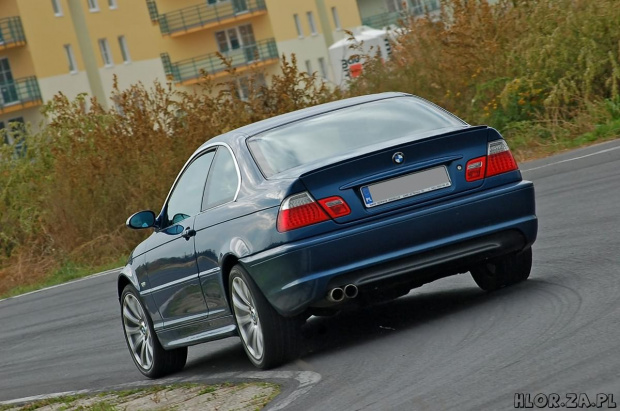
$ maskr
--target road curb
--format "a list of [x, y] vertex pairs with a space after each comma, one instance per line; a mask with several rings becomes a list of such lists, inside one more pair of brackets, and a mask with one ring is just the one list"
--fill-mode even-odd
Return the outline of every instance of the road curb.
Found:
[[283, 410], [296, 400], [309, 392], [322, 378], [320, 374], [312, 371], [257, 371], [255, 372], [246, 372], [226, 373], [207, 378], [199, 376], [189, 377], [171, 377], [154, 381], [148, 380], [116, 385], [104, 388], [69, 391], [21, 398], [5, 401], [0, 401], [0, 405], [9, 406], [18, 406], [28, 403], [67, 396], [97, 394], [104, 392], [110, 392], [153, 387], [159, 385], [168, 385], [190, 383], [218, 384], [225, 383], [237, 383], [267, 381], [281, 384], [282, 392], [270, 403], [263, 409], [271, 411]]

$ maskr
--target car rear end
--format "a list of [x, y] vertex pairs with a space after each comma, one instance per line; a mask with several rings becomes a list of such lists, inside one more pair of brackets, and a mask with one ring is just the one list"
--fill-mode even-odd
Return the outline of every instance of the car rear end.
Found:
[[[290, 180], [292, 188], [279, 206], [276, 229], [280, 245], [244, 258], [242, 262], [272, 305], [283, 315], [295, 315], [307, 310], [334, 306], [353, 296], [371, 297], [392, 292], [400, 293], [441, 277], [466, 271], [482, 262], [526, 249], [535, 241], [537, 229], [533, 183], [523, 180], [507, 144], [496, 130], [485, 126], [472, 127], [432, 104], [412, 96], [391, 96], [373, 102], [350, 106], [270, 130], [248, 139], [248, 147], [266, 179]], [[333, 291], [347, 289], [348, 293], [332, 296]]]

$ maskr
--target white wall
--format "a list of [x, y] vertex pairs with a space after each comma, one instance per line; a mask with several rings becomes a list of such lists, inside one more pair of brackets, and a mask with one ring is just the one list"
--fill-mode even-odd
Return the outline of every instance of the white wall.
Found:
[[334, 74], [331, 68], [331, 64], [329, 58], [328, 49], [326, 45], [324, 35], [318, 34], [296, 39], [278, 42], [277, 45], [280, 56], [285, 55], [289, 61], [292, 53], [296, 55], [297, 61], [297, 66], [300, 71], [306, 71], [306, 60], [310, 60], [313, 72], [317, 72], [318, 76], [322, 76], [319, 63], [319, 58], [323, 58], [325, 62], [327, 74], [327, 79], [330, 83], [334, 81]]
[[165, 84], [167, 82], [161, 59], [157, 58], [156, 59], [137, 61], [126, 64], [122, 62], [118, 63], [111, 67], [104, 67], [99, 69], [104, 91], [108, 100], [107, 103], [110, 107], [110, 99], [113, 88], [114, 75], [117, 75], [118, 84], [120, 90], [124, 90], [140, 82], [144, 85], [147, 90], [151, 88], [155, 80], [159, 80], [160, 83]]
[[61, 91], [65, 95], [71, 100], [81, 93], [90, 93], [90, 88], [87, 76], [85, 71], [81, 71], [74, 74], [67, 73], [62, 75], [43, 78], [38, 78], [39, 85], [43, 101], [46, 102], [50, 100]]

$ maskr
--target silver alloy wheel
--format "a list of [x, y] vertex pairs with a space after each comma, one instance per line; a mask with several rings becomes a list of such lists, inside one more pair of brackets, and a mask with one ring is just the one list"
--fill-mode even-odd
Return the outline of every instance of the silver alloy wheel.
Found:
[[145, 370], [149, 370], [153, 362], [153, 337], [149, 329], [145, 312], [137, 298], [131, 294], [126, 294], [123, 303], [122, 312], [124, 329], [131, 352], [137, 364]]
[[239, 277], [235, 277], [232, 282], [232, 297], [235, 316], [239, 330], [240, 335], [248, 351], [253, 358], [258, 361], [262, 360], [264, 349], [263, 334], [259, 317], [254, 300], [246, 283]]

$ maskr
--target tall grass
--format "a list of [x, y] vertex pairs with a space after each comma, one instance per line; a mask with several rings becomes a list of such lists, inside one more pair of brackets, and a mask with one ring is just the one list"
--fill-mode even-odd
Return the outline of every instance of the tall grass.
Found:
[[620, 10], [618, 0], [500, 0], [497, 4], [489, 5], [486, 0], [445, 0], [439, 17], [409, 18], [402, 22], [403, 30], [393, 44], [393, 59], [384, 63], [374, 58], [367, 62], [362, 75], [351, 87], [351, 94], [365, 94], [369, 92], [399, 90], [423, 96], [456, 113], [470, 123], [496, 126], [517, 143], [517, 149], [527, 150], [529, 146], [551, 145], [593, 130], [595, 123], [613, 121], [604, 101], [619, 102], [620, 58]]
[[158, 210], [173, 180], [187, 158], [200, 144], [217, 135], [262, 119], [334, 99], [337, 94], [327, 88], [313, 76], [297, 70], [296, 61], [282, 60], [282, 74], [273, 77], [269, 85], [265, 85], [258, 71], [249, 78], [250, 99], [239, 99], [238, 76], [232, 68], [230, 80], [220, 84], [206, 80], [198, 93], [188, 93], [157, 83], [148, 88], [140, 83], [126, 90], [115, 89], [113, 100], [115, 108], [107, 111], [95, 100], [83, 96], [71, 101], [60, 93], [43, 109], [49, 123], [40, 133], [14, 137], [24, 139], [28, 148], [24, 157], [16, 155], [12, 146], [0, 146], [0, 267], [0, 294], [7, 289], [37, 281], [43, 275], [68, 264], [100, 264], [118, 260], [119, 255], [127, 252], [144, 234], [125, 229], [124, 223], [129, 214], [141, 209]]
[[164, 84], [138, 85], [114, 92], [114, 109], [106, 110], [85, 95], [71, 101], [60, 93], [45, 108], [48, 126], [36, 134], [18, 131], [14, 138], [25, 140], [28, 150], [17, 156], [12, 146], [0, 146], [0, 291], [31, 283], [62, 266], [111, 263], [134, 246], [143, 234], [124, 229], [124, 221], [130, 213], [142, 209], [158, 210], [169, 187], [186, 158], [205, 140], [240, 126], [286, 112], [345, 97], [391, 90], [410, 92], [435, 102], [474, 124], [486, 123], [500, 129], [521, 158], [617, 135], [620, 130], [620, 8], [617, 0], [502, 0], [491, 6], [484, 0], [444, 0], [440, 17], [405, 18], [400, 35], [394, 40], [392, 59], [368, 58], [361, 76], [352, 82], [347, 91], [329, 89], [313, 75], [297, 71], [296, 61], [281, 60], [282, 73], [264, 84], [260, 71], [254, 71], [249, 80], [250, 98], [244, 101], [238, 97], [239, 75], [229, 67], [231, 78], [220, 85], [207, 80], [198, 93], [184, 93]]

